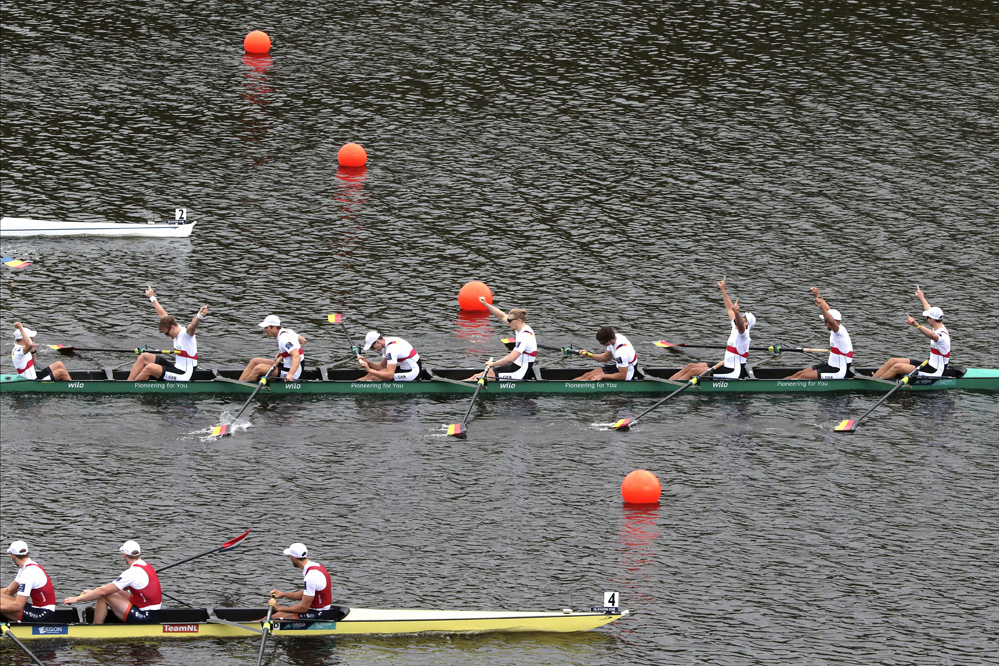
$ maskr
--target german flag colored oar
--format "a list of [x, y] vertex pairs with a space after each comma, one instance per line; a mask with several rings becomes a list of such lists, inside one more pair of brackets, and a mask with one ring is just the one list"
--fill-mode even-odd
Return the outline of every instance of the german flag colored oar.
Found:
[[667, 396], [658, 401], [650, 407], [635, 417], [621, 419], [612, 425], [610, 429], [617, 430], [626, 431], [638, 420], [661, 405], [670, 400], [692, 386], [696, 385], [700, 379], [707, 377], [715, 370], [723, 365], [725, 361], [721, 361], [716, 364], [700, 375], [689, 380], [682, 386]]
[[[778, 344], [767, 346], [751, 346], [747, 349], [755, 351], [767, 351], [778, 355], [784, 352], [811, 353], [827, 353], [830, 349], [808, 348], [796, 348], [788, 347]], [[653, 342], [655, 346], [668, 349], [673, 348], [693, 348], [716, 349], [727, 349], [725, 345], [698, 344], [682, 343], [673, 343], [666, 340], [661, 340]]]
[[0, 260], [3, 264], [13, 269], [20, 269], [32, 265], [33, 262], [29, 261], [23, 261], [15, 258], [9, 257], [2, 257]]
[[903, 386], [908, 385], [911, 379], [925, 366], [930, 362], [928, 360], [917, 366], [912, 372], [898, 380], [895, 386], [891, 389], [874, 405], [863, 414], [855, 419], [843, 419], [834, 429], [835, 432], [848, 433], [853, 433], [862, 419], [868, 415], [884, 402], [896, 391]]
[[260, 390], [266, 386], [269, 375], [280, 362], [280, 360], [275, 360], [274, 364], [260, 377], [254, 390], [229, 424], [219, 424], [213, 428], [211, 435], [217, 437], [231, 436], [233, 424], [235, 424]]
[[342, 314], [336, 313], [338, 314], [329, 314], [327, 318], [329, 323], [339, 324], [347, 340], [350, 347], [350, 352], [356, 357], [361, 357], [361, 350], [359, 346], [354, 345], [344, 324]]
[[128, 353], [141, 354], [147, 352], [155, 354], [173, 354], [177, 353], [175, 349], [164, 350], [150, 349], [146, 347], [141, 347], [130, 349], [100, 348], [90, 348], [69, 346], [58, 344], [56, 345], [48, 345], [48, 347], [63, 355], [71, 356], [78, 352], [96, 352], [119, 353]]
[[[466, 424], [477, 397], [481, 389], [485, 388], [488, 380], [487, 378], [489, 365], [486, 365], [480, 377], [477, 381], [476, 387], [471, 400], [461, 421], [462, 422], [450, 424], [447, 431], [447, 436], [453, 436], [459, 439], [467, 439], [467, 429]], [[491, 364], [493, 360], [491, 357], [488, 362]]]

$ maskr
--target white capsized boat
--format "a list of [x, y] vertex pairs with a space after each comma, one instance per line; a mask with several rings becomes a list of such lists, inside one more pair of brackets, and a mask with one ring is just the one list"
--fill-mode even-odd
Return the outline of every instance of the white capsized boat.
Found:
[[75, 222], [50, 221], [22, 218], [6, 217], [0, 218], [0, 237], [53, 236], [88, 236], [146, 238], [185, 238], [190, 236], [196, 222], [187, 220], [187, 209], [176, 209], [175, 220], [168, 220], [161, 222], [135, 223]]

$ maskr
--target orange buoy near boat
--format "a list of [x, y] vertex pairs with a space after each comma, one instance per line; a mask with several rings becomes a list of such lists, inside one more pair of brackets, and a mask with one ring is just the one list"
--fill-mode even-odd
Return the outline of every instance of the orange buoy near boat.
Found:
[[639, 469], [632, 472], [626, 476], [621, 485], [621, 493], [625, 503], [642, 505], [657, 504], [661, 495], [661, 484], [656, 475], [646, 470]]
[[458, 296], [459, 305], [461, 310], [473, 312], [480, 311], [487, 311], [487, 309], [478, 299], [483, 296], [490, 305], [493, 301], [493, 295], [491, 289], [484, 283], [480, 281], [472, 281], [463, 285], [459, 291]]
[[256, 54], [264, 54], [268, 53], [271, 47], [271, 41], [266, 32], [255, 30], [247, 34], [244, 40], [244, 50], [249, 53]]
[[345, 167], [364, 167], [368, 158], [365, 150], [361, 145], [351, 142], [343, 145], [339, 150], [337, 157], [339, 165]]

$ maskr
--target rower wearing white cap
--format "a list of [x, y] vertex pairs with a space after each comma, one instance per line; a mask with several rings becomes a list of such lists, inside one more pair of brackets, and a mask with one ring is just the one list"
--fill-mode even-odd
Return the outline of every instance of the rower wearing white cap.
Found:
[[128, 540], [119, 549], [129, 567], [113, 581], [92, 590], [86, 590], [78, 596], [65, 598], [64, 604], [68, 605], [80, 602], [95, 601], [93, 624], [103, 624], [109, 609], [124, 623], [143, 624], [158, 623], [162, 600], [162, 594], [158, 577], [153, 567], [141, 559], [140, 545], [135, 540]]
[[[288, 548], [284, 549], [283, 554], [289, 556], [291, 563], [303, 572], [304, 590], [289, 592], [283, 592], [277, 589], [272, 589], [269, 604], [274, 607], [271, 619], [301, 619], [338, 620], [342, 616], [339, 610], [332, 608], [332, 589], [331, 578], [325, 567], [309, 560], [306, 546], [301, 543], [294, 543]], [[279, 606], [276, 600], [283, 598], [299, 602], [291, 606]]]
[[0, 592], [0, 615], [14, 621], [47, 622], [53, 620], [56, 598], [52, 583], [44, 569], [31, 559], [28, 546], [24, 541], [17, 540], [11, 543], [7, 551], [18, 568], [15, 580]]
[[141, 353], [133, 365], [128, 377], [128, 381], [144, 381], [160, 379], [167, 381], [183, 382], [190, 379], [198, 363], [196, 332], [199, 324], [206, 316], [209, 308], [207, 304], [201, 307], [186, 328], [182, 328], [174, 317], [169, 315], [159, 302], [153, 289], [149, 287], [145, 292], [160, 319], [158, 329], [173, 341], [174, 353], [173, 359], [147, 352]]
[[840, 379], [849, 378], [854, 376], [852, 365], [854, 355], [852, 341], [846, 328], [842, 323], [842, 315], [838, 310], [830, 308], [825, 300], [821, 298], [817, 287], [811, 287], [815, 304], [820, 308], [825, 326], [830, 332], [829, 344], [830, 348], [827, 362], [810, 366], [791, 375], [786, 379]]
[[289, 328], [282, 327], [280, 318], [275, 315], [269, 315], [258, 325], [268, 337], [276, 338], [279, 351], [275, 359], [261, 358], [253, 358], [248, 364], [239, 378], [242, 381], [255, 381], [272, 367], [276, 361], [280, 366], [275, 368], [271, 376], [278, 376], [288, 381], [299, 380], [303, 369], [305, 338]]
[[363, 357], [358, 357], [359, 364], [368, 372], [358, 381], [395, 381], [404, 382], [416, 380], [419, 376], [422, 368], [419, 355], [411, 344], [402, 338], [382, 335], [376, 330], [371, 330], [366, 334], [363, 350], [373, 349], [381, 353], [382, 359], [377, 363], [372, 363]]
[[[733, 303], [727, 293], [727, 279], [723, 277], [717, 284], [721, 290], [725, 306], [732, 323], [732, 329], [727, 342], [724, 365], [713, 372], [712, 377], [716, 379], [741, 379], [751, 377], [746, 367], [751, 340], [750, 331], [756, 322], [756, 317], [750, 312], [742, 316], [738, 303], [738, 299]], [[682, 381], [698, 376], [708, 371], [711, 367], [706, 363], [690, 363], [669, 379]]]
[[[915, 295], [919, 298], [924, 309], [922, 315], [927, 318], [927, 324], [923, 325], [906, 312], [907, 324], [913, 326], [931, 341], [930, 354], [925, 371], [920, 370], [917, 376], [935, 377], [948, 376], [958, 376], [958, 373], [951, 371], [948, 366], [951, 353], [951, 340], [949, 332], [942, 322], [944, 314], [941, 308], [931, 306], [918, 284]], [[877, 378], [893, 379], [910, 374], [918, 366], [924, 362], [920, 360], [909, 358], [890, 358], [873, 376]]]
[[43, 381], [55, 380], [66, 381], [70, 380], [70, 375], [61, 361], [56, 361], [40, 371], [35, 368], [34, 354], [36, 350], [36, 346], [32, 338], [38, 333], [23, 326], [21, 322], [14, 322], [15, 330], [14, 334], [15, 342], [11, 356], [15, 368], [19, 376], [24, 379]]

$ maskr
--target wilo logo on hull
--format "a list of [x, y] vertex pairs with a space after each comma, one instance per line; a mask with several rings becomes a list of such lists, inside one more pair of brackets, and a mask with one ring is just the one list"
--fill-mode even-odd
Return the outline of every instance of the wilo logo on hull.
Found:
[[162, 625], [162, 629], [163, 633], [199, 633], [199, 624], [195, 623], [190, 624], [166, 624]]

